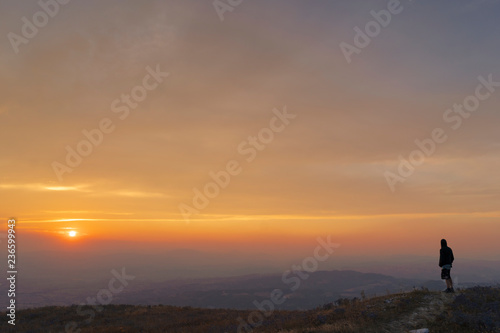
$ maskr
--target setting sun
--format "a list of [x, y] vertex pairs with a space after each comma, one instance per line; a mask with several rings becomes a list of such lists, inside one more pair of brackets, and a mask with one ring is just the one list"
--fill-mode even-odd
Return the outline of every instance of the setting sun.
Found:
[[72, 230], [73, 231], [69, 231], [68, 234], [70, 237], [75, 237], [77, 233], [76, 231]]

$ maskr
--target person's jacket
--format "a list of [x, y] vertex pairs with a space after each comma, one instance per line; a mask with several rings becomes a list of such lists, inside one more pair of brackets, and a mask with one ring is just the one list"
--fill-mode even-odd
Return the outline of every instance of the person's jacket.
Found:
[[446, 246], [441, 248], [440, 251], [439, 267], [443, 267], [445, 265], [452, 265], [453, 261], [454, 261], [454, 257], [452, 249], [450, 247]]

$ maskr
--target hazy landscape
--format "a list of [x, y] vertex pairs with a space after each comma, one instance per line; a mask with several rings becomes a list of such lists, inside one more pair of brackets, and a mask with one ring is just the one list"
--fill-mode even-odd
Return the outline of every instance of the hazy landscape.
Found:
[[[239, 261], [246, 254], [240, 254], [235, 258], [234, 253], [214, 253], [191, 250], [174, 250], [161, 253], [145, 253], [111, 254], [104, 256], [98, 253], [63, 253], [47, 252], [27, 253], [21, 256], [23, 270], [18, 279], [19, 290], [17, 297], [19, 308], [37, 307], [54, 305], [58, 306], [85, 303], [87, 297], [106, 287], [112, 275], [111, 269], [119, 271], [123, 268], [126, 274], [133, 277], [123, 291], [113, 296], [111, 303], [115, 304], [188, 306], [210, 308], [253, 309], [253, 302], [268, 298], [272, 289], [282, 289], [287, 296], [287, 301], [278, 308], [296, 310], [310, 309], [343, 297], [360, 297], [361, 292], [371, 296], [410, 290], [423, 287], [433, 290], [444, 290], [444, 284], [440, 279], [436, 259], [431, 257], [411, 257], [403, 259], [396, 256], [376, 259], [367, 262], [366, 257], [342, 259], [333, 257], [320, 265], [316, 271], [300, 275], [290, 271], [284, 280], [283, 274], [300, 262], [299, 258], [277, 263], [270, 258], [254, 256], [243, 264]], [[500, 283], [500, 262], [460, 259], [460, 264], [455, 271], [455, 284], [460, 287], [468, 287], [476, 285], [494, 285]], [[296, 283], [290, 280], [295, 277], [301, 281], [297, 290], [290, 290]], [[2, 281], [0, 287], [2, 293], [7, 294], [8, 285]], [[150, 265], [155, 261], [162, 265]]]

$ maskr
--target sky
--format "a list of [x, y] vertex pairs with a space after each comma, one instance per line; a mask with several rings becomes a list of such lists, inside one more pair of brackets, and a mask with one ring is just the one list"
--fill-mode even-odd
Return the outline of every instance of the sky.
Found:
[[[214, 8], [212, 1], [74, 1], [49, 7], [53, 15], [36, 14], [43, 9], [37, 2], [1, 1], [0, 3], [0, 29], [3, 34], [0, 49], [0, 214], [5, 232], [7, 219], [15, 216], [20, 251], [100, 251], [104, 254], [119, 252], [176, 249], [268, 254], [281, 258], [310, 254], [320, 237], [329, 237], [340, 245], [338, 256], [382, 257], [391, 255], [436, 256], [441, 238], [446, 238], [455, 252], [466, 259], [499, 259], [500, 209], [500, 136], [499, 131], [500, 71], [498, 67], [500, 1], [318, 1], [242, 1], [239, 5]], [[464, 102], [471, 111], [453, 109]], [[427, 142], [427, 153], [414, 141]], [[29, 30], [35, 16], [40, 27]]]

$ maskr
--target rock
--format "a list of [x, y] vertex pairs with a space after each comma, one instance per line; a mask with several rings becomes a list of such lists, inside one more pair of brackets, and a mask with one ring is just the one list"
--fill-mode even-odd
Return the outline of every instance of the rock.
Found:
[[429, 329], [425, 328], [421, 328], [423, 329], [413, 330], [411, 330], [410, 333], [429, 333]]

